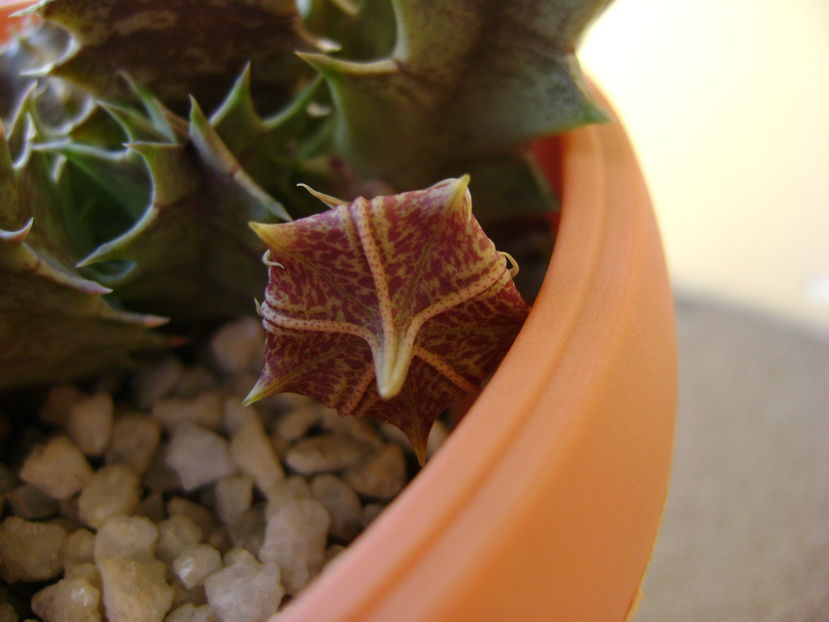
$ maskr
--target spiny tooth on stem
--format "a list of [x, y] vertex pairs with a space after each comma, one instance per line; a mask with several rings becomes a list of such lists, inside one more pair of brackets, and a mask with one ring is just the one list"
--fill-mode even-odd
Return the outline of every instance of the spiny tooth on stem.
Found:
[[221, 134], [227, 134], [231, 137], [240, 134], [245, 135], [258, 133], [264, 131], [264, 124], [254, 106], [251, 88], [250, 63], [247, 62], [228, 94], [220, 105], [210, 116], [210, 124]]
[[179, 130], [183, 131], [183, 120], [179, 117], [171, 112], [167, 107], [146, 88], [134, 80], [128, 72], [124, 71], [118, 71], [119, 75], [128, 85], [131, 91], [137, 96], [154, 127], [163, 134], [166, 139], [172, 142], [177, 142], [179, 137], [174, 126], [178, 126]]
[[31, 216], [26, 223], [20, 229], [14, 230], [10, 230], [0, 229], [0, 242], [7, 242], [11, 244], [23, 244], [31, 231], [34, 220]]
[[242, 167], [208, 121], [195, 99], [191, 97], [190, 130], [190, 138], [204, 163], [215, 170], [233, 179], [236, 183], [240, 191], [240, 195], [245, 195], [254, 202], [282, 220], [288, 221], [292, 220], [282, 204], [275, 200], [257, 185]]
[[424, 430], [424, 426], [415, 425], [402, 430], [404, 431], [411, 445], [420, 467], [425, 466], [427, 457], [428, 441], [429, 433], [431, 429], [431, 424], [428, 429]]
[[331, 208], [334, 208], [338, 206], [348, 204], [349, 202], [318, 191], [312, 188], [308, 185], [304, 183], [300, 183], [296, 186], [303, 188], [310, 194]]
[[271, 395], [282, 392], [282, 387], [280, 383], [277, 383], [265, 368], [256, 383], [243, 400], [243, 405], [248, 406]]
[[152, 179], [153, 190], [152, 199], [153, 205], [160, 207], [174, 204], [186, 196], [196, 191], [199, 185], [199, 176], [192, 159], [187, 152], [185, 146], [177, 144], [147, 142], [128, 143], [127, 147], [138, 153], [142, 157], [148, 168]]
[[399, 72], [398, 64], [392, 59], [383, 59], [374, 61], [362, 62], [348, 61], [317, 53], [296, 52], [297, 56], [319, 71], [325, 77], [331, 79], [348, 76], [364, 77], [388, 75]]
[[57, 285], [93, 296], [99, 296], [111, 293], [112, 290], [96, 282], [53, 266], [41, 255], [24, 242], [26, 236], [31, 229], [33, 218], [22, 229], [12, 233], [17, 234], [6, 239], [0, 235], [0, 245], [9, 242], [15, 247], [15, 253], [14, 258], [11, 262], [12, 266], [23, 266], [28, 271], [34, 271], [39, 278]]
[[110, 102], [102, 101], [98, 104], [114, 119], [127, 135], [129, 142], [166, 142], [171, 138], [141, 115], [126, 107]]
[[254, 222], [248, 222], [249, 226], [253, 231], [266, 245], [270, 250], [278, 250], [282, 245], [282, 236], [284, 229], [276, 224], [269, 224]]
[[447, 181], [447, 189], [450, 194], [447, 203], [448, 209], [452, 209], [457, 207], [462, 209], [466, 212], [467, 217], [471, 217], [472, 211], [471, 200], [471, 196], [468, 190], [471, 178], [469, 174], [465, 174], [456, 179]]

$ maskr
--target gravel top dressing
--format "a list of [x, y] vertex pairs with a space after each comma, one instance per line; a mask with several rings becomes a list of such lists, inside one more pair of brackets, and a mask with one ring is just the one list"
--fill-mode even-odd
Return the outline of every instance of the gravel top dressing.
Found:
[[[299, 395], [280, 394], [249, 408], [240, 404], [261, 367], [263, 334], [257, 320], [245, 319], [221, 327], [195, 362], [186, 363], [172, 355], [142, 363], [132, 375], [114, 373], [90, 388], [64, 384], [52, 387], [34, 417], [3, 417], [4, 443], [9, 449], [0, 468], [0, 505], [4, 518], [0, 527], [0, 622], [30, 619], [33, 614], [45, 622], [262, 622], [295, 596], [372, 521], [416, 473], [416, 462], [406, 439], [396, 428], [369, 420], [339, 417], [335, 412]], [[447, 435], [447, 427], [438, 420], [430, 436], [429, 453], [433, 453]]]

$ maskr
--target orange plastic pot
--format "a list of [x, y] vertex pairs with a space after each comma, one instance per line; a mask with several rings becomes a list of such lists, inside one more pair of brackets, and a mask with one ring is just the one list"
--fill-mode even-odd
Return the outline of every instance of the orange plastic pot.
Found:
[[619, 122], [580, 129], [534, 146], [537, 157], [548, 175], [562, 190], [563, 210], [556, 248], [542, 288], [525, 325], [498, 371], [441, 450], [370, 528], [279, 616], [279, 622], [508, 622], [623, 622], [633, 613], [666, 498], [676, 402], [676, 354], [672, 299], [661, 244], [645, 185], [630, 145]]

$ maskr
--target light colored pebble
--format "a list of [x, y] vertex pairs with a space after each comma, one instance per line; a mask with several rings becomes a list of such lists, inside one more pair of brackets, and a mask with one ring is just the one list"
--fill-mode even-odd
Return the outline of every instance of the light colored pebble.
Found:
[[364, 528], [374, 521], [377, 517], [386, 507], [384, 504], [375, 502], [371, 503], [367, 503], [363, 508], [361, 512], [361, 522]]
[[227, 374], [231, 374], [254, 368], [260, 365], [264, 349], [264, 331], [259, 321], [252, 317], [243, 317], [236, 321], [224, 324], [210, 339], [210, 345], [213, 356], [219, 368]]
[[323, 434], [318, 436], [303, 439], [297, 442], [287, 453], [286, 462], [292, 469], [304, 475], [309, 475], [321, 472], [332, 472], [346, 468], [358, 462], [363, 455], [368, 451], [368, 446], [349, 437], [330, 434]]
[[320, 419], [320, 414], [319, 409], [314, 407], [311, 403], [306, 403], [286, 412], [276, 419], [274, 431], [282, 438], [289, 441], [294, 441], [305, 435]]
[[222, 559], [219, 551], [215, 548], [206, 544], [200, 544], [182, 551], [172, 562], [172, 567], [175, 574], [184, 586], [188, 589], [201, 585], [210, 574], [222, 568]]
[[165, 617], [164, 622], [218, 622], [218, 621], [212, 609], [209, 605], [200, 605], [198, 606], [188, 603], [178, 607], [172, 611]]
[[213, 430], [220, 430], [223, 424], [225, 395], [219, 390], [208, 390], [200, 393], [193, 397], [174, 397], [166, 398], [155, 403], [152, 409], [153, 416], [168, 430], [173, 430], [180, 422], [189, 422]]
[[102, 584], [98, 567], [92, 562], [72, 565], [64, 571], [63, 579], [81, 578], [100, 589]]
[[140, 484], [138, 476], [126, 464], [118, 464], [103, 467], [95, 472], [83, 489], [78, 500], [78, 509], [80, 518], [83, 523], [96, 529], [101, 527], [111, 516], [132, 514], [137, 507], [140, 499]]
[[109, 393], [98, 393], [75, 402], [71, 407], [67, 423], [67, 432], [85, 455], [94, 457], [102, 455], [108, 444], [113, 430], [114, 410], [114, 403], [112, 397]]
[[62, 580], [41, 590], [34, 595], [31, 602], [32, 610], [46, 622], [101, 622], [100, 610], [101, 594], [99, 589], [82, 578], [76, 577]]
[[159, 534], [156, 547], [156, 556], [166, 563], [171, 564], [175, 558], [188, 549], [193, 547], [201, 542], [204, 534], [202, 530], [190, 517], [182, 515], [176, 515], [158, 523], [158, 530]]
[[25, 460], [20, 472], [21, 479], [34, 485], [51, 497], [58, 499], [65, 499], [75, 494], [88, 482], [92, 475], [92, 470], [86, 458], [76, 444], [68, 438], [63, 436], [53, 438], [43, 445], [36, 446]]
[[16, 488], [8, 494], [6, 499], [9, 504], [11, 512], [16, 516], [29, 520], [34, 520], [47, 518], [56, 514], [59, 509], [59, 504], [57, 500], [43, 492], [40, 488], [28, 483], [24, 483]]
[[217, 379], [214, 374], [204, 367], [197, 365], [184, 368], [172, 394], [183, 397], [191, 397], [208, 390], [216, 388], [218, 384]]
[[242, 547], [235, 547], [225, 553], [223, 557], [224, 565], [227, 567], [240, 562], [247, 563], [257, 561], [253, 554], [249, 550]]
[[150, 468], [160, 441], [161, 433], [161, 424], [151, 416], [138, 413], [129, 413], [117, 417], [114, 423], [111, 440], [105, 452], [105, 457], [107, 464], [128, 464], [136, 474], [142, 475]]
[[264, 542], [259, 552], [259, 558], [264, 563], [270, 562], [279, 566], [286, 592], [296, 594], [312, 579], [321, 568], [325, 558], [325, 549], [327, 534], [330, 524], [330, 518], [325, 508], [316, 499], [302, 499], [286, 503], [281, 509], [268, 519]]
[[73, 385], [69, 383], [62, 383], [52, 386], [49, 390], [45, 400], [39, 411], [39, 418], [43, 421], [61, 426], [65, 426], [68, 419], [72, 405], [76, 402], [84, 398], [84, 394]]
[[32, 522], [11, 516], [6, 518], [0, 526], [0, 577], [7, 582], [27, 581], [31, 582], [47, 580], [58, 576], [63, 569], [63, 557], [67, 534], [62, 527], [46, 523]]
[[266, 517], [270, 517], [282, 508], [286, 503], [296, 500], [313, 498], [306, 478], [296, 475], [292, 475], [285, 479], [275, 483], [267, 492]]
[[102, 560], [98, 565], [101, 572], [103, 601], [108, 622], [160, 622], [172, 605], [173, 590], [166, 582], [166, 566], [158, 560], [141, 561], [130, 559], [113, 557]]
[[134, 386], [136, 403], [140, 409], [149, 409], [158, 401], [171, 393], [179, 382], [183, 372], [183, 365], [175, 355], [168, 355], [162, 359], [143, 366], [135, 377]]
[[373, 447], [378, 447], [383, 444], [384, 440], [382, 435], [374, 423], [366, 419], [360, 418], [353, 416], [340, 416], [335, 409], [323, 408], [321, 415], [321, 426], [325, 429], [337, 435], [344, 435], [367, 444]]
[[226, 397], [224, 405], [224, 415], [223, 422], [224, 428], [227, 434], [232, 436], [241, 426], [248, 417], [255, 416], [259, 416], [257, 409], [251, 406], [244, 406], [238, 397]]
[[248, 475], [244, 474], [236, 476], [227, 476], [217, 481], [215, 485], [215, 505], [216, 511], [221, 521], [226, 524], [231, 524], [237, 521], [251, 505], [253, 497], [253, 479]]
[[237, 468], [231, 456], [228, 443], [224, 438], [212, 431], [186, 421], [179, 423], [175, 428], [166, 455], [166, 462], [178, 475], [184, 490], [190, 491], [221, 478], [235, 473]]
[[313, 495], [327, 510], [331, 518], [330, 534], [341, 541], [349, 541], [355, 537], [362, 527], [361, 520], [361, 502], [356, 492], [343, 480], [331, 474], [321, 474], [314, 477], [311, 484], [311, 491]]
[[359, 494], [380, 499], [390, 499], [402, 489], [406, 479], [406, 470], [404, 453], [401, 447], [394, 443], [387, 443], [382, 447], [368, 455], [357, 464], [346, 470], [343, 477]]
[[261, 622], [276, 613], [284, 593], [280, 580], [280, 569], [273, 563], [260, 564], [251, 555], [246, 558], [238, 558], [230, 565], [221, 570], [210, 575], [205, 582], [205, 590], [209, 604], [220, 622]]
[[95, 536], [94, 557], [97, 563], [104, 559], [112, 557], [126, 558], [145, 561], [154, 559], [156, 546], [159, 535], [159, 531], [155, 524], [145, 517], [131, 516], [113, 516], [102, 525]]
[[264, 540], [264, 534], [266, 526], [265, 508], [260, 504], [256, 504], [243, 513], [236, 521], [228, 525], [228, 531], [231, 541], [234, 546], [252, 551], [258, 551], [261, 547]]
[[89, 530], [85, 528], [78, 528], [67, 536], [63, 559], [64, 571], [75, 565], [91, 563], [94, 561], [95, 542], [96, 536]]
[[233, 436], [230, 446], [231, 456], [240, 469], [251, 476], [259, 489], [263, 492], [269, 490], [275, 482], [284, 478], [284, 472], [270, 441], [259, 418], [252, 415], [244, 421]]
[[216, 529], [217, 523], [212, 512], [207, 508], [202, 505], [181, 497], [174, 497], [167, 502], [167, 512], [171, 518], [179, 515], [188, 517], [200, 528], [203, 534], [210, 533]]

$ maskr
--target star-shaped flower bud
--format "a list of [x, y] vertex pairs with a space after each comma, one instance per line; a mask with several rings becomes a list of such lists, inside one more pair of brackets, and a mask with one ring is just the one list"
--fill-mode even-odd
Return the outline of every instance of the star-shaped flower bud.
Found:
[[343, 203], [319, 194], [333, 209], [283, 225], [251, 224], [268, 247], [269, 283], [260, 309], [267, 332], [266, 359], [261, 377], [247, 398], [248, 403], [277, 392], [290, 391], [312, 396], [345, 415], [367, 416], [390, 422], [406, 433], [422, 463], [429, 431], [436, 417], [460, 394], [474, 391], [494, 370], [520, 329], [528, 310], [513, 283], [508, 259], [497, 251], [472, 214], [467, 177], [442, 181], [428, 189]]

